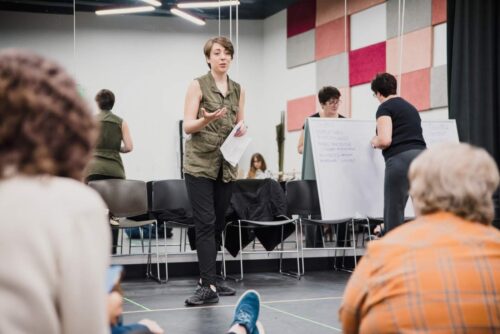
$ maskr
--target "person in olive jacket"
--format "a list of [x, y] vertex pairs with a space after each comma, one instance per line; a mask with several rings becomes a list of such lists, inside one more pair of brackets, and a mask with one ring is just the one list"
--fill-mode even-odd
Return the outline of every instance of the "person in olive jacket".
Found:
[[[234, 53], [234, 48], [230, 40], [224, 37], [216, 37], [208, 40], [204, 47], [204, 53], [209, 69], [208, 73], [192, 81], [188, 88], [185, 100], [184, 115], [184, 131], [189, 135], [185, 145], [184, 170], [186, 185], [193, 211], [200, 276], [197, 289], [185, 302], [187, 306], [192, 306], [218, 302], [219, 296], [234, 295], [235, 289], [216, 283], [216, 258], [225, 221], [225, 213], [230, 201], [232, 192], [232, 182], [237, 178], [237, 167], [225, 161], [219, 149], [236, 124], [244, 120], [244, 110], [245, 94], [240, 85], [229, 78], [228, 73]], [[242, 136], [246, 133], [246, 126], [242, 124], [235, 135]]]

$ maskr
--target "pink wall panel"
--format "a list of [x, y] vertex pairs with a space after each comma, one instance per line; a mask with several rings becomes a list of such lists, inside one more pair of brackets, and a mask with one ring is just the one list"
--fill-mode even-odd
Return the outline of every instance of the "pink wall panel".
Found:
[[302, 33], [312, 29], [315, 27], [316, 17], [316, 0], [301, 0], [296, 3], [288, 7], [287, 12], [287, 37], [291, 37]]
[[316, 7], [316, 26], [319, 26], [331, 21], [345, 16], [345, 5], [344, 0], [317, 0]]
[[414, 105], [419, 111], [424, 110], [430, 109], [430, 68], [420, 70], [403, 74], [401, 79], [399, 80], [401, 85], [401, 96]]
[[372, 7], [372, 6], [386, 2], [386, 0], [349, 0], [347, 1], [348, 9], [348, 13], [349, 15], [363, 10]]
[[349, 20], [347, 17], [347, 24], [345, 24], [345, 18], [341, 16], [341, 18], [331, 21], [316, 28], [315, 59], [317, 60], [341, 53], [345, 52], [350, 49], [349, 42]]
[[292, 131], [301, 130], [304, 123], [305, 118], [316, 112], [316, 102], [317, 100], [316, 95], [312, 95], [304, 97], [287, 101], [287, 130]]
[[370, 82], [377, 73], [386, 71], [386, 42], [382, 42], [364, 48], [358, 49], [349, 53], [349, 74], [350, 86], [352, 86]]
[[[402, 62], [402, 73], [406, 73], [425, 68], [431, 67], [432, 53], [432, 27], [428, 27], [423, 29], [403, 35], [402, 41], [403, 45]], [[387, 41], [386, 58], [387, 56], [387, 72], [394, 74], [399, 74], [399, 41], [397, 37]]]
[[432, 25], [435, 25], [447, 21], [447, 5], [446, 0], [432, 0]]

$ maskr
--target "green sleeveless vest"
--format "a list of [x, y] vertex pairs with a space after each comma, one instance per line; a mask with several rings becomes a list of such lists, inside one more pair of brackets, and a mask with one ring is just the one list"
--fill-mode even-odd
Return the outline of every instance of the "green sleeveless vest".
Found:
[[120, 150], [122, 139], [122, 128], [121, 128], [123, 120], [110, 111], [101, 110], [96, 119], [100, 122], [100, 134], [97, 143], [93, 159], [89, 165], [87, 175], [103, 175], [116, 177], [125, 179], [125, 174], [123, 164], [120, 155]]
[[224, 160], [220, 148], [222, 144], [232, 130], [236, 123], [236, 118], [239, 111], [240, 85], [228, 78], [228, 91], [225, 98], [216, 86], [213, 76], [209, 73], [196, 79], [199, 83], [202, 93], [202, 97], [197, 117], [202, 119], [203, 115], [201, 108], [205, 108], [206, 112], [212, 112], [225, 106], [227, 111], [224, 117], [210, 123], [198, 132], [192, 134], [186, 141], [185, 145], [184, 168], [184, 173], [197, 177], [203, 177], [216, 180], [220, 170], [222, 167], [222, 176], [223, 182], [227, 182], [234, 181], [237, 176], [237, 167], [234, 167]]

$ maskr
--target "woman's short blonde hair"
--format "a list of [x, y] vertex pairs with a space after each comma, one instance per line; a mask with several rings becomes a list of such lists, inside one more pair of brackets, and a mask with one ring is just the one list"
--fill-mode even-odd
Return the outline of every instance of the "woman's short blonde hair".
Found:
[[418, 156], [412, 163], [409, 170], [410, 192], [417, 215], [429, 214], [439, 211], [446, 211], [470, 221], [479, 222], [483, 224], [490, 224], [494, 216], [494, 210], [492, 195], [499, 185], [499, 172], [495, 162], [492, 158], [484, 149], [472, 146], [468, 144], [461, 143], [459, 144], [441, 144], [428, 149]]

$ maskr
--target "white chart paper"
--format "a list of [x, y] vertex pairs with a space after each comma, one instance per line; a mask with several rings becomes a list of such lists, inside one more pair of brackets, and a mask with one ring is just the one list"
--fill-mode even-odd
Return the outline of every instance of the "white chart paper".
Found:
[[227, 161], [234, 167], [236, 166], [252, 139], [246, 134], [236, 138], [235, 134], [240, 127], [243, 126], [243, 121], [240, 121], [233, 129], [222, 145], [220, 149], [223, 155], [225, 160]]

